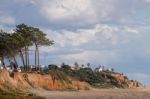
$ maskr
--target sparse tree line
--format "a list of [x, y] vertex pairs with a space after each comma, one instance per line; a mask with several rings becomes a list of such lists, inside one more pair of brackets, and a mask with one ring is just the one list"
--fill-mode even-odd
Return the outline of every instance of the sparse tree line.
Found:
[[34, 46], [35, 48], [35, 65], [37, 70], [41, 69], [40, 68], [39, 57], [39, 47], [42, 46], [50, 46], [54, 44], [54, 41], [47, 38], [45, 33], [41, 30], [38, 28], [26, 25], [27, 24], [20, 24], [18, 25], [17, 25], [12, 33], [9, 33], [2, 30], [0, 30], [0, 55], [4, 68], [6, 68], [5, 66], [4, 59], [8, 59], [11, 64], [12, 60], [16, 66], [18, 66], [17, 59], [16, 61], [16, 56], [20, 56], [25, 71], [29, 71], [30, 62], [29, 51], [29, 47]]

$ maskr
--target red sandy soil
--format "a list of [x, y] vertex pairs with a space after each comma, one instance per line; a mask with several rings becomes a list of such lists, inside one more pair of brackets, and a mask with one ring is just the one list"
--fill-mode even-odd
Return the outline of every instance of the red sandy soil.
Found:
[[44, 75], [36, 73], [21, 73], [17, 72], [15, 73], [11, 73], [6, 70], [2, 70], [4, 71], [0, 71], [0, 90], [3, 91], [11, 90], [15, 90], [19, 89], [19, 90], [36, 89], [40, 89], [44, 88], [42, 89], [53, 90], [58, 90], [75, 89], [75, 90], [82, 89], [86, 89], [90, 86], [87, 83], [78, 81], [76, 80], [71, 80], [71, 83], [67, 83], [66, 81], [60, 81], [56, 79], [55, 79], [49, 74], [44, 74]]

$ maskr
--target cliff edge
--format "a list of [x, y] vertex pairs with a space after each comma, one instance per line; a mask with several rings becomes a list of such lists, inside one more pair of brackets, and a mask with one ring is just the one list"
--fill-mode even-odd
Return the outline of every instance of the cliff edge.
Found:
[[25, 90], [27, 89], [38, 88], [36, 89], [40, 88], [48, 90], [73, 90], [84, 89], [88, 89], [89, 87], [89, 85], [85, 82], [81, 82], [77, 80], [72, 80], [69, 78], [66, 79], [68, 80], [58, 79], [49, 74], [30, 73], [22, 73], [16, 72], [12, 73], [6, 70], [2, 70], [1, 72], [0, 70], [0, 89], [1, 91], [16, 90]]

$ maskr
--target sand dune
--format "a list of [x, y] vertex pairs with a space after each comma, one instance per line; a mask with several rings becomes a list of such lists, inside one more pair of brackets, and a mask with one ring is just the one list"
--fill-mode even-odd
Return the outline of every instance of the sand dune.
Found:
[[32, 92], [41, 96], [45, 96], [48, 99], [150, 99], [150, 89], [93, 89], [89, 91], [52, 91], [36, 90], [32, 90]]

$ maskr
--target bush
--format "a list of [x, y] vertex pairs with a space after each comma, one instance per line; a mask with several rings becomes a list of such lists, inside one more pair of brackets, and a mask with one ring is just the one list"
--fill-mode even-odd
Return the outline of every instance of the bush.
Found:
[[68, 65], [63, 65], [60, 67], [64, 70], [71, 70], [71, 67]]
[[58, 69], [58, 66], [53, 64], [49, 64], [51, 65], [48, 65], [48, 69], [50, 70], [54, 70]]

